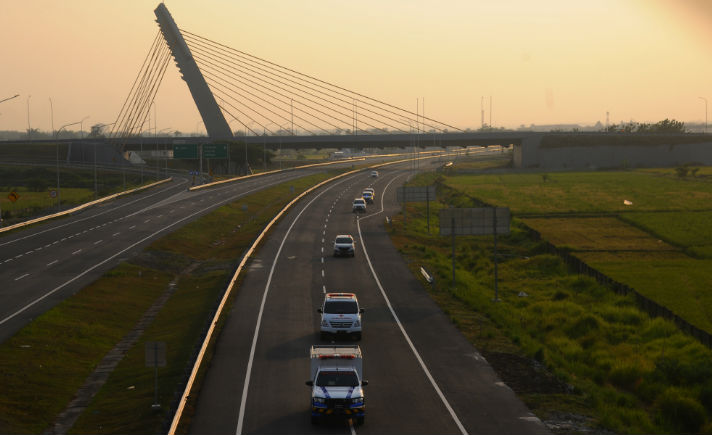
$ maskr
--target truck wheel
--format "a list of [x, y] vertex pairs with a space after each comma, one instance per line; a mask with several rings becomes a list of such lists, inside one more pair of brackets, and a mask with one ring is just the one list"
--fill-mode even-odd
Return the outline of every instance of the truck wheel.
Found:
[[365, 416], [358, 416], [356, 419], [356, 425], [361, 426], [363, 425], [365, 420]]

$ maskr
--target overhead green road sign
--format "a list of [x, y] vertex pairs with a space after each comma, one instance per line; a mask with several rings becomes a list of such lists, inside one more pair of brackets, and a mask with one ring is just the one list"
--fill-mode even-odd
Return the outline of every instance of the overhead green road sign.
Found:
[[198, 144], [173, 144], [173, 159], [198, 159]]
[[212, 159], [215, 158], [227, 158], [227, 144], [205, 144], [202, 146], [203, 152], [203, 158], [208, 158]]

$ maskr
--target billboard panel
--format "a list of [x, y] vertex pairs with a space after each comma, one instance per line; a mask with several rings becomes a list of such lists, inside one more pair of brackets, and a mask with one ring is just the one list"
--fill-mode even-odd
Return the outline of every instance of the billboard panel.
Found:
[[485, 208], [457, 208], [441, 209], [439, 214], [440, 220], [440, 235], [444, 236], [453, 234], [458, 235], [493, 235], [495, 230], [494, 221], [496, 216], [496, 230], [497, 234], [506, 235], [510, 234], [510, 213], [509, 208], [497, 207], [498, 208], [487, 207]]

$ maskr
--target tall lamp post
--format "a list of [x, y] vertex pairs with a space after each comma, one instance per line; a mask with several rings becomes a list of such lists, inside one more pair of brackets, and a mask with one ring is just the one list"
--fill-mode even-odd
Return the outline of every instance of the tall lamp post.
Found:
[[[168, 177], [168, 173], [167, 154], [166, 144], [164, 142], [164, 154], [165, 170], [165, 174], [166, 178]], [[171, 130], [171, 126], [167, 128], [162, 129], [156, 134], [159, 134], [165, 131], [167, 131]]]
[[30, 106], [29, 102], [31, 97], [31, 95], [28, 95], [27, 100], [27, 113], [28, 133], [28, 140], [31, 140], [31, 134], [30, 115]]
[[[0, 100], [0, 103], [13, 99], [19, 97], [19, 94], [16, 94], [16, 95]], [[2, 212], [0, 208], [0, 226], [2, 226]], [[29, 111], [28, 112], [29, 114]]]
[[706, 98], [704, 97], [697, 97], [703, 100], [705, 104], [705, 122], [704, 133], [707, 133], [707, 110], [708, 102]]
[[81, 120], [77, 122], [69, 123], [62, 126], [54, 133], [56, 144], [56, 165], [57, 187], [57, 207], [58, 211], [61, 211], [61, 198], [60, 183], [59, 160], [59, 145], [58, 141], [59, 133], [65, 128], [73, 125], [80, 124]]
[[[97, 199], [98, 192], [97, 179], [97, 171], [96, 148], [96, 142], [93, 144], [94, 158], [93, 170], [94, 174], [94, 183], [95, 199]], [[93, 127], [96, 127], [99, 134], [100, 134], [102, 128], [116, 124], [115, 123], [101, 124], [97, 124]], [[125, 186], [125, 173], [124, 175], [124, 188]]]
[[53, 114], [53, 103], [51, 97], [49, 99], [50, 106], [51, 122], [51, 126], [52, 132], [54, 135], [54, 131]]
[[[271, 125], [273, 124], [281, 128], [279, 129], [284, 129], [284, 126], [282, 126], [273, 121], [271, 121], [271, 122], [263, 126], [263, 160], [265, 173], [267, 171], [266, 158], [266, 127]], [[281, 164], [281, 159], [280, 161], [280, 166]], [[281, 151], [281, 147], [280, 145], [280, 149]]]

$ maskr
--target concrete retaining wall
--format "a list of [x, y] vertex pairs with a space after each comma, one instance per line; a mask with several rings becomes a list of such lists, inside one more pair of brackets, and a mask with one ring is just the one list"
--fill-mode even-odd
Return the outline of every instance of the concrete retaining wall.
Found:
[[586, 169], [635, 167], [673, 167], [685, 164], [712, 165], [712, 142], [666, 145], [623, 145], [563, 146], [549, 147], [541, 145], [541, 137], [534, 137], [523, 140], [521, 145], [514, 145], [513, 162], [515, 168], [570, 169]]

